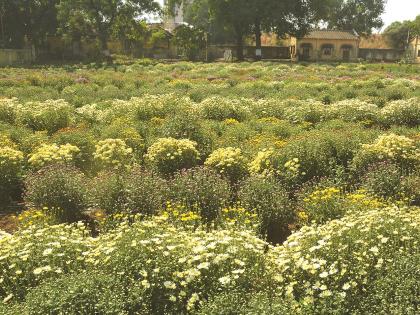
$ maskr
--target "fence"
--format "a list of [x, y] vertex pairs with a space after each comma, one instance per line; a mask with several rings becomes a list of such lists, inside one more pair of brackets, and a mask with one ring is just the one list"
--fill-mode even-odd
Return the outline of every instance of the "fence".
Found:
[[5, 66], [12, 65], [29, 63], [33, 61], [34, 60], [33, 56], [32, 51], [31, 49], [0, 49], [0, 66]]

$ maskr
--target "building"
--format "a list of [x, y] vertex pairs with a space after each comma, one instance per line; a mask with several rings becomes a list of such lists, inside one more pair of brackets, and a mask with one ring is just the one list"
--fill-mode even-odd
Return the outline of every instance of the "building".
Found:
[[311, 32], [302, 38], [297, 38], [295, 43], [296, 47], [296, 52], [295, 57], [301, 61], [352, 61], [358, 59], [359, 37], [351, 32], [330, 30], [316, 30]]
[[410, 55], [410, 56], [415, 62], [420, 63], [420, 36], [416, 36], [410, 44], [409, 43], [408, 51]]
[[396, 49], [387, 41], [386, 36], [379, 34], [374, 34], [368, 37], [361, 37], [359, 45], [359, 58], [364, 59], [370, 61], [389, 61], [389, 62], [401, 60], [404, 56], [405, 51], [402, 49]]

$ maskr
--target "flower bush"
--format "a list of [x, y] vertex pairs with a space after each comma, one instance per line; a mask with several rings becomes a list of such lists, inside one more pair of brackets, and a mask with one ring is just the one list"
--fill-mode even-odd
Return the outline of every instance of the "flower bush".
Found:
[[246, 175], [247, 171], [247, 163], [245, 158], [242, 154], [242, 150], [238, 148], [228, 147], [226, 148], [221, 148], [216, 150], [209, 156], [205, 162], [206, 166], [213, 169], [220, 174], [226, 177], [232, 181], [236, 181], [240, 179]]
[[17, 115], [17, 110], [19, 106], [19, 104], [17, 98], [0, 98], [0, 121], [12, 124], [15, 123]]
[[419, 165], [420, 159], [420, 150], [415, 141], [407, 137], [397, 135], [392, 133], [390, 134], [385, 134], [378, 137], [374, 143], [370, 144], [364, 144], [353, 160], [354, 168], [359, 171], [364, 169], [371, 164], [380, 161], [390, 161], [397, 164], [403, 169], [412, 169]]
[[[297, 300], [310, 312], [318, 313], [322, 307], [328, 307], [344, 313], [353, 312], [361, 308], [364, 301], [368, 300], [371, 292], [367, 289], [379, 282], [396, 259], [418, 254], [419, 230], [419, 209], [411, 209], [393, 207], [381, 209], [375, 209], [360, 213], [352, 214], [320, 226], [308, 226], [291, 235], [283, 245], [274, 249], [272, 253], [278, 267], [277, 280], [284, 284], [279, 286], [282, 295], [291, 297]], [[416, 298], [414, 291], [407, 291], [409, 303], [411, 308]], [[384, 299], [391, 292], [382, 292]], [[414, 273], [409, 277], [415, 277]], [[387, 289], [393, 291], [389, 286]]]
[[197, 165], [200, 158], [200, 154], [196, 148], [196, 143], [187, 139], [159, 138], [155, 143], [151, 145], [147, 151], [146, 158], [151, 165], [163, 174], [168, 175], [182, 169], [187, 169]]
[[377, 106], [357, 99], [350, 99], [348, 100], [340, 101], [335, 103], [328, 106], [327, 114], [329, 119], [334, 119], [339, 118], [345, 121], [351, 121], [372, 122], [377, 122], [379, 114], [379, 110]]
[[208, 119], [223, 121], [229, 119], [234, 119], [237, 121], [241, 121], [245, 119], [249, 113], [249, 110], [247, 106], [247, 100], [242, 99], [229, 99], [218, 96], [214, 96], [206, 99], [202, 101], [199, 105], [199, 110], [203, 118]]
[[213, 223], [218, 219], [220, 219], [221, 209], [228, 205], [230, 198], [230, 190], [229, 183], [214, 171], [202, 168], [196, 168], [181, 172], [176, 174], [169, 184], [170, 198], [173, 203], [180, 204], [193, 211], [198, 212], [204, 223]]
[[17, 120], [21, 123], [37, 131], [47, 130], [49, 134], [51, 134], [58, 130], [69, 126], [74, 118], [74, 108], [64, 100], [48, 100], [43, 102], [29, 102], [18, 107], [17, 114]]
[[83, 211], [87, 210], [89, 203], [89, 196], [87, 188], [87, 182], [84, 174], [74, 167], [69, 165], [61, 164], [53, 164], [45, 167], [36, 172], [29, 174], [25, 179], [25, 201], [28, 206], [33, 206], [44, 210], [60, 222], [74, 222], [81, 219]]
[[97, 162], [100, 169], [123, 169], [127, 168], [131, 165], [132, 161], [132, 156], [133, 148], [128, 147], [124, 141], [120, 139], [107, 139], [98, 142], [94, 154], [94, 158]]
[[399, 100], [387, 103], [381, 110], [381, 115], [383, 122], [387, 125], [393, 125], [391, 124], [400, 125], [405, 125], [414, 127], [420, 125], [420, 102], [418, 98], [412, 98], [407, 100]]
[[24, 158], [24, 154], [20, 151], [8, 146], [0, 147], [0, 205], [7, 205], [16, 191], [19, 185], [23, 166]]
[[266, 237], [269, 241], [280, 243], [289, 235], [289, 224], [293, 223], [294, 217], [293, 205], [286, 190], [272, 177], [250, 177], [241, 183], [238, 195], [238, 199], [241, 205], [245, 208], [255, 212], [258, 220], [258, 232], [262, 237]]
[[35, 169], [39, 169], [44, 166], [56, 163], [67, 163], [71, 164], [80, 151], [79, 147], [69, 144], [60, 145], [54, 144], [43, 144], [35, 150], [29, 157], [28, 161], [31, 167]]

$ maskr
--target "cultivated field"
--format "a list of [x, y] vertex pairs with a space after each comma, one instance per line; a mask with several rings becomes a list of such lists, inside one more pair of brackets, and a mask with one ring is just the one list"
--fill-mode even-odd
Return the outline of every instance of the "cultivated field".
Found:
[[0, 70], [0, 314], [213, 314], [240, 315], [279, 314], [420, 314], [420, 67], [415, 65], [373, 64], [315, 65], [270, 63], [210, 64], [179, 63], [165, 64], [140, 61], [113, 66], [93, 65], [34, 68], [6, 68]]

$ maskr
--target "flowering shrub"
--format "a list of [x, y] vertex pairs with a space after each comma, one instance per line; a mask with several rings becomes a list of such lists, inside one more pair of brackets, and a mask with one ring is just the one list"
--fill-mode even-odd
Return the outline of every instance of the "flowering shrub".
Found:
[[51, 134], [58, 130], [69, 126], [74, 118], [73, 116], [74, 112], [74, 108], [65, 101], [63, 100], [48, 100], [43, 102], [29, 102], [23, 105], [19, 106], [17, 113], [17, 118], [19, 122], [37, 131], [46, 130], [50, 134]]
[[271, 157], [272, 157], [274, 153], [274, 149], [270, 148], [271, 149], [264, 149], [261, 151], [259, 151], [253, 161], [249, 163], [249, 171], [251, 175], [261, 175], [266, 176], [272, 174], [275, 172], [273, 163]]
[[238, 195], [238, 199], [241, 205], [245, 208], [256, 213], [258, 222], [258, 231], [262, 237], [267, 237], [270, 241], [278, 243], [282, 242], [287, 236], [289, 232], [289, 224], [293, 223], [294, 217], [293, 205], [289, 197], [287, 191], [272, 177], [250, 177], [241, 183]]
[[23, 162], [24, 156], [22, 152], [11, 147], [7, 146], [2, 146], [0, 149], [0, 205], [8, 204], [18, 185], [19, 185], [21, 172], [22, 172]]
[[0, 98], [0, 122], [4, 122], [12, 124], [15, 122], [17, 114], [18, 102], [17, 98], [10, 98], [12, 99], [6, 98]]
[[302, 123], [306, 122], [313, 123], [317, 123], [323, 120], [325, 115], [325, 106], [320, 102], [312, 100], [306, 100], [304, 101], [295, 101], [288, 103], [286, 101], [285, 105], [286, 106], [284, 113], [284, 117], [291, 122], [296, 123]]
[[339, 118], [345, 121], [362, 121], [367, 122], [369, 121], [374, 122], [378, 120], [379, 110], [377, 106], [357, 99], [349, 99], [343, 101], [337, 102], [329, 106], [327, 112], [328, 118], [331, 119]]
[[98, 163], [100, 168], [105, 169], [123, 169], [129, 167], [132, 161], [132, 155], [133, 149], [128, 147], [124, 141], [120, 139], [107, 139], [97, 142], [96, 149], [94, 153], [94, 158]]
[[28, 290], [41, 282], [83, 267], [83, 258], [79, 255], [90, 247], [87, 238], [87, 232], [83, 224], [76, 225], [59, 225], [40, 227], [33, 225], [26, 228], [13, 234], [0, 237], [0, 296], [1, 300], [6, 299], [10, 302], [24, 298]]
[[[274, 249], [271, 254], [277, 263], [278, 271], [276, 279], [283, 283], [280, 287], [281, 295], [292, 297], [314, 313], [320, 312], [317, 308], [329, 303], [331, 309], [338, 309], [345, 314], [358, 309], [363, 300], [370, 294], [368, 288], [379, 281], [396, 258], [409, 257], [418, 252], [420, 218], [418, 209], [411, 209], [391, 207], [378, 210], [370, 210], [363, 213], [357, 213], [346, 216], [339, 220], [333, 220], [325, 225], [304, 227], [299, 231], [292, 234], [284, 244]], [[412, 305], [416, 298], [413, 290], [409, 298]]]
[[364, 144], [359, 152], [355, 157], [353, 162], [354, 166], [358, 171], [373, 163], [380, 161], [392, 161], [404, 169], [409, 169], [414, 168], [420, 163], [420, 150], [414, 140], [404, 136], [400, 136], [391, 133], [379, 136], [373, 144]]
[[414, 127], [420, 125], [420, 100], [417, 98], [412, 98], [407, 100], [399, 100], [387, 103], [381, 110], [381, 116], [383, 121], [386, 125], [390, 125], [394, 124], [399, 125], [405, 125]]
[[204, 223], [211, 223], [220, 218], [221, 209], [227, 205], [229, 201], [231, 192], [230, 191], [229, 183], [214, 171], [202, 168], [195, 168], [190, 170], [184, 171], [176, 174], [169, 184], [170, 197], [173, 203], [184, 205], [188, 210], [198, 212]]
[[196, 143], [187, 139], [159, 138], [154, 144], [150, 146], [147, 152], [146, 157], [150, 164], [163, 174], [171, 174], [179, 170], [191, 168], [196, 165], [200, 158], [200, 155], [196, 148]]
[[29, 163], [33, 168], [38, 169], [46, 165], [57, 163], [68, 163], [72, 162], [76, 155], [80, 152], [79, 148], [73, 145], [69, 144], [62, 145], [52, 144], [43, 144], [33, 152], [30, 156], [28, 160]]
[[73, 222], [79, 220], [82, 216], [82, 212], [88, 208], [89, 203], [86, 179], [83, 173], [74, 167], [69, 165], [61, 164], [53, 164], [45, 167], [36, 172], [29, 174], [25, 179], [25, 201], [28, 206], [33, 206], [45, 211], [59, 222]]
[[230, 147], [225, 148], [221, 148], [216, 150], [209, 156], [205, 162], [205, 165], [213, 169], [220, 174], [226, 177], [232, 181], [236, 181], [243, 177], [247, 172], [247, 166], [245, 157], [243, 157], [241, 149]]
[[149, 310], [152, 315], [164, 311], [171, 313], [184, 313], [196, 309], [207, 296], [213, 292], [220, 292], [236, 289], [243, 291], [268, 288], [266, 273], [268, 270], [265, 264], [264, 253], [265, 243], [246, 231], [218, 231], [210, 232], [198, 231], [192, 232], [174, 228], [164, 223], [156, 221], [137, 222], [131, 227], [122, 224], [118, 230], [97, 240], [97, 244], [86, 257], [86, 261], [94, 268], [113, 274], [123, 274], [126, 281], [138, 283], [143, 290], [141, 302], [137, 311]]
[[241, 99], [230, 99], [219, 96], [213, 96], [202, 101], [199, 105], [199, 110], [203, 118], [208, 119], [223, 121], [229, 119], [234, 119], [237, 121], [241, 121], [245, 119], [249, 114], [249, 110], [247, 106], [247, 100]]

